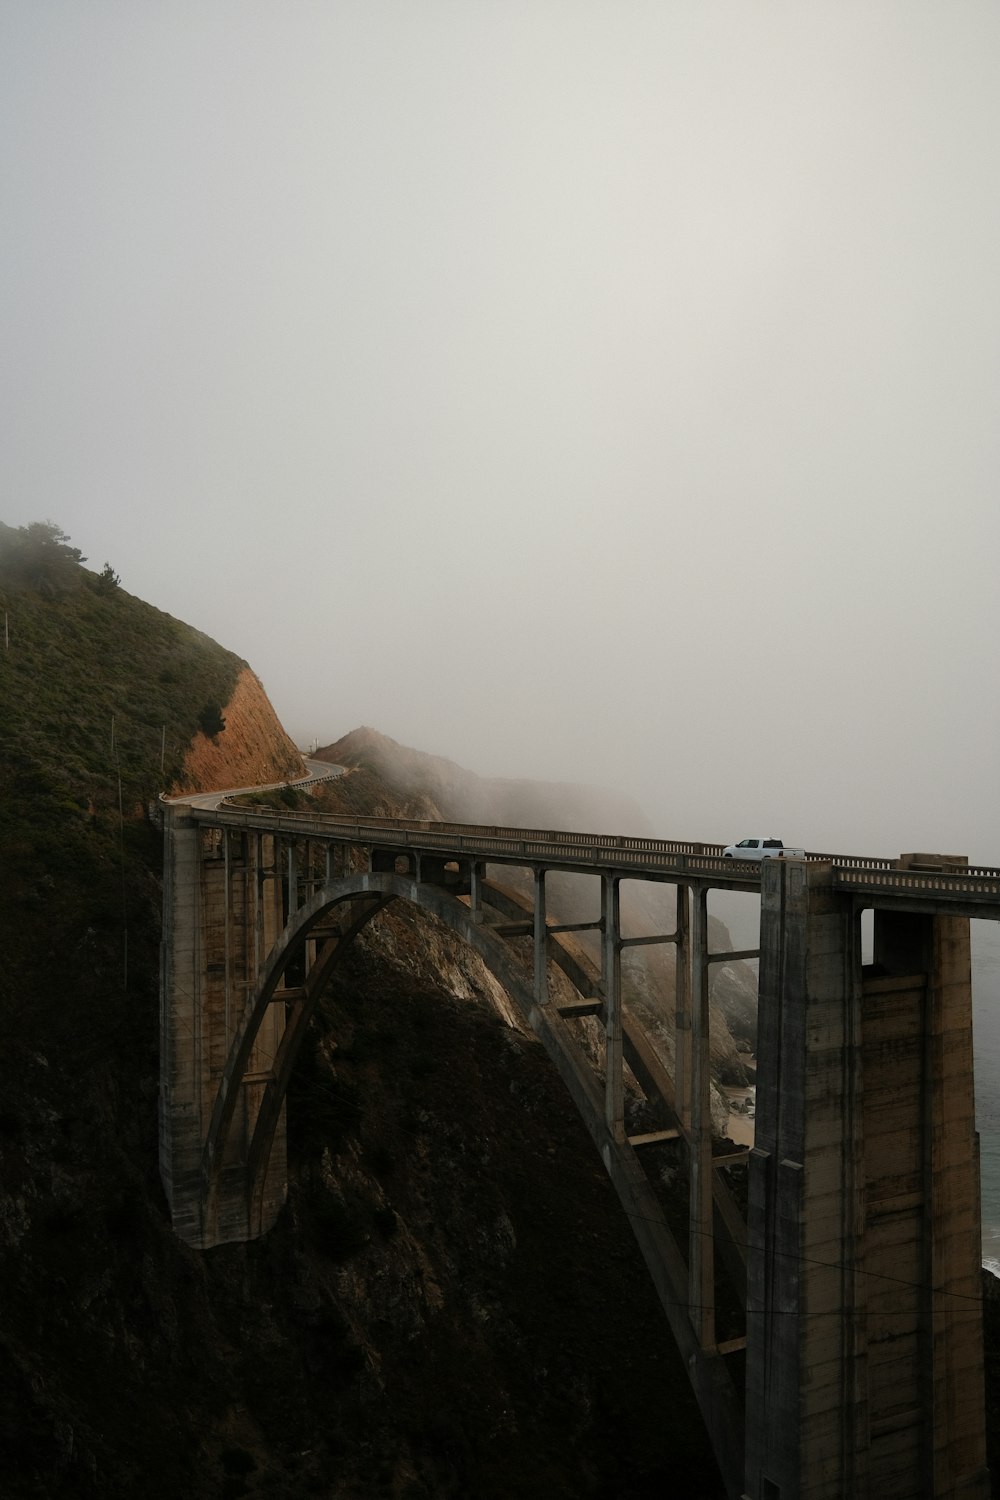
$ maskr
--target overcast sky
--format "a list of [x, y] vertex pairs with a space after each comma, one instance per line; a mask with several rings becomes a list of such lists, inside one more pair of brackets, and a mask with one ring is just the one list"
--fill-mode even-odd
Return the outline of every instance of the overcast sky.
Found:
[[128, 590], [203, 629], [252, 663], [293, 737], [325, 744], [361, 722], [483, 772], [606, 783], [638, 797], [661, 835], [727, 840], [770, 832], [807, 847], [882, 853], [929, 847], [1000, 863], [999, 559], [1000, 555], [1000, 8], [995, 3], [607, 0], [120, 1], [7, 0], [0, 9], [0, 333], [2, 520], [56, 520], [97, 567], [110, 560]]

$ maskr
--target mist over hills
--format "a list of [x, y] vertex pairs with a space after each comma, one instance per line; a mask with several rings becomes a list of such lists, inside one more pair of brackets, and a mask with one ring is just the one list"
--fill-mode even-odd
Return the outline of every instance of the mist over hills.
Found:
[[483, 777], [447, 759], [403, 746], [373, 728], [362, 727], [349, 732], [334, 743], [316, 750], [315, 758], [337, 764], [366, 766], [377, 775], [388, 776], [406, 796], [425, 798], [455, 821], [529, 827], [553, 826], [578, 831], [614, 831], [621, 834], [648, 835], [653, 833], [645, 816], [635, 801], [604, 787], [509, 778]]
[[[589, 1139], [538, 1044], [520, 1027], [476, 956], [417, 912], [397, 904], [366, 930], [325, 996], [296, 1066], [289, 1097], [289, 1202], [275, 1231], [257, 1242], [194, 1253], [171, 1233], [157, 1162], [158, 996], [162, 848], [146, 808], [163, 788], [217, 789], [297, 775], [302, 763], [248, 665], [196, 630], [128, 594], [114, 578], [88, 570], [58, 528], [27, 540], [43, 552], [26, 568], [23, 537], [0, 532], [0, 603], [9, 627], [0, 656], [0, 944], [0, 1279], [0, 1429], [5, 1433], [4, 1500], [103, 1500], [110, 1495], [192, 1500], [318, 1496], [349, 1500], [651, 1499], [666, 1494], [713, 1500], [723, 1492], [695, 1402], [631, 1232]], [[644, 831], [639, 810], [608, 792], [487, 779], [359, 729], [320, 753], [352, 769], [308, 800], [317, 809], [370, 816], [433, 816]], [[741, 1063], [733, 1038], [752, 1034], [742, 979], [722, 1039], [717, 1069]], [[652, 1016], [671, 990], [668, 970], [632, 971], [631, 998]]]

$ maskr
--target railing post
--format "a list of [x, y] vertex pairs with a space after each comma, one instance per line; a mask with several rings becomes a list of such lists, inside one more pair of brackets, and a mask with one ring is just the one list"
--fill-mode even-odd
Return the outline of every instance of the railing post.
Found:
[[602, 983], [605, 1005], [606, 1070], [605, 1089], [605, 1120], [614, 1140], [621, 1142], [625, 1140], [624, 1117], [623, 1061], [621, 1002], [620, 896], [619, 877], [609, 872], [602, 877]]
[[690, 1178], [689, 1239], [689, 1290], [691, 1318], [703, 1349], [715, 1346], [715, 1319], [711, 1103], [709, 1061], [709, 989], [707, 887], [701, 886], [695, 890], [691, 927], [691, 1004], [693, 1013], [691, 1078], [692, 1088], [689, 1142]]

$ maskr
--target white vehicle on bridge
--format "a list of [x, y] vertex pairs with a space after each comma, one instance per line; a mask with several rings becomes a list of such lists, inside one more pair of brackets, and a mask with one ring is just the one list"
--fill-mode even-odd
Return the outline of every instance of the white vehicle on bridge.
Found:
[[723, 857], [757, 861], [776, 857], [804, 858], [805, 850], [797, 848], [786, 848], [780, 839], [768, 838], [747, 838], [736, 844], [728, 846], [723, 850]]

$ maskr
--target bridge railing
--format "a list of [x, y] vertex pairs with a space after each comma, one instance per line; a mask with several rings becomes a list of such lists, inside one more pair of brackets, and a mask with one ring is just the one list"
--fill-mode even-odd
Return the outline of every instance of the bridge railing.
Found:
[[834, 884], [872, 891], [897, 892], [901, 893], [977, 897], [1000, 902], [1000, 869], [981, 867], [945, 872], [906, 870], [897, 868], [863, 869], [842, 865], [839, 861], [834, 864]]
[[[721, 857], [724, 846], [693, 841], [664, 840], [642, 836], [597, 834], [558, 830], [514, 827], [445, 821], [398, 818], [387, 819], [367, 818], [362, 825], [349, 815], [275, 809], [247, 804], [237, 810], [264, 817], [278, 815], [283, 819], [318, 822], [334, 825], [346, 831], [360, 827], [385, 832], [392, 829], [423, 833], [481, 838], [513, 839], [520, 844], [524, 840], [552, 845], [588, 846], [612, 849], [626, 849], [664, 853], [716, 856]], [[235, 806], [228, 798], [225, 805]]]
[[828, 862], [843, 868], [872, 869], [893, 869], [897, 867], [899, 860], [867, 856], [859, 856], [807, 851], [805, 857], [809, 862]]
[[[465, 857], [482, 861], [539, 863], [635, 871], [637, 876], [675, 873], [712, 878], [726, 884], [759, 885], [762, 863], [723, 857], [721, 845], [633, 836], [621, 836], [413, 819], [357, 819], [350, 816], [231, 804], [216, 811], [193, 809], [193, 815], [202, 822], [241, 820], [260, 823], [282, 832], [301, 831], [302, 836], [383, 848], [423, 849], [448, 858]], [[1000, 903], [1000, 868], [978, 866], [933, 870], [901, 867], [899, 860], [808, 851], [806, 860], [832, 864], [835, 883], [861, 894], [962, 898], [983, 904]]]

